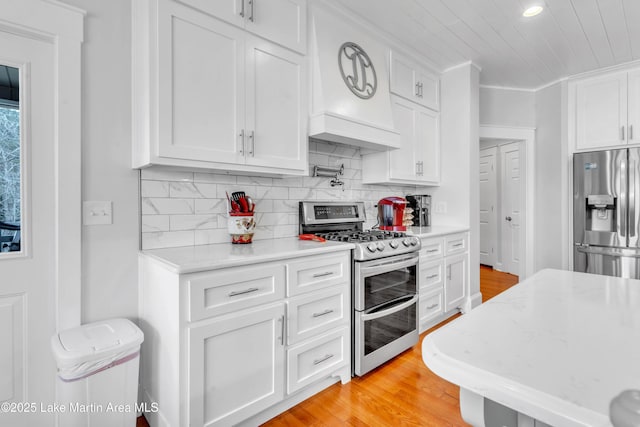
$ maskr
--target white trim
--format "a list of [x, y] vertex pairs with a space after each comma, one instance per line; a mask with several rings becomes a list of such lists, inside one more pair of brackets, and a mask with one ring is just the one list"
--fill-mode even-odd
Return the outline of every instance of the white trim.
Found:
[[518, 88], [512, 87], [507, 87], [492, 85], [480, 85], [478, 86], [482, 89], [486, 89], [505, 90], [512, 91], [527, 92], [532, 93], [536, 92], [537, 89]]
[[565, 77], [558, 79], [546, 84], [539, 87], [535, 89], [535, 92], [548, 88], [557, 84], [560, 84], [568, 80], [570, 78], [568, 77]]
[[57, 257], [55, 261], [56, 276], [54, 280], [56, 285], [56, 325], [59, 330], [79, 325], [81, 321], [81, 273], [82, 269], [81, 244], [81, 71], [81, 44], [83, 40], [84, 17], [85, 13], [64, 3], [48, 0], [23, 0], [18, 2], [10, 0], [0, 0], [0, 6], [3, 12], [0, 22], [1, 28], [51, 42], [54, 46], [55, 80], [54, 96], [56, 113], [54, 141], [55, 145], [56, 201], [56, 247]]
[[[534, 223], [535, 223], [534, 210], [535, 178], [533, 173], [535, 169], [535, 155], [534, 151], [535, 135], [535, 128], [529, 128], [486, 125], [480, 125], [479, 132], [479, 138], [512, 140], [521, 140], [525, 142], [525, 172], [526, 176], [525, 213], [525, 221], [524, 240], [521, 244], [524, 250], [522, 251], [524, 264], [519, 277], [523, 279], [531, 275], [535, 272], [535, 256]], [[479, 209], [479, 205], [471, 208]]]
[[572, 75], [567, 78], [570, 80], [580, 80], [586, 78], [594, 77], [607, 74], [616, 72], [629, 71], [640, 67], [640, 60], [636, 60], [628, 62], [598, 69]]
[[476, 68], [480, 73], [482, 69], [483, 68], [471, 60], [464, 62], [447, 68], [443, 71], [442, 72], [443, 74], [454, 70], [460, 68], [467, 66], [472, 66]]

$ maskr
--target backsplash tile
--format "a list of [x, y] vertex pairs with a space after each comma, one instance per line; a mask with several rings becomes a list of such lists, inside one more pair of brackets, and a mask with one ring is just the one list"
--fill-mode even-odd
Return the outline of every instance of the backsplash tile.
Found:
[[230, 242], [226, 226], [226, 193], [242, 191], [251, 196], [256, 204], [256, 231], [254, 236], [256, 240], [275, 238], [292, 237], [298, 235], [298, 201], [303, 200], [364, 200], [367, 219], [365, 229], [375, 225], [377, 212], [374, 206], [383, 197], [416, 193], [429, 193], [429, 188], [385, 185], [370, 185], [362, 183], [362, 163], [360, 150], [355, 147], [319, 141], [309, 141], [309, 160], [311, 172], [314, 165], [329, 166], [344, 165], [344, 175], [339, 178], [345, 183], [342, 187], [330, 187], [331, 178], [309, 177], [293, 177], [279, 178], [233, 175], [218, 173], [176, 171], [170, 168], [156, 167], [142, 170], [141, 176], [142, 236], [142, 249], [149, 249]]

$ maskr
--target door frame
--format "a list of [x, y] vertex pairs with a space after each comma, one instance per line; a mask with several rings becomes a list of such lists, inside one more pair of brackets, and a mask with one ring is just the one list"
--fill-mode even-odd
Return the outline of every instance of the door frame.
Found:
[[48, 42], [53, 45], [55, 67], [54, 88], [55, 130], [54, 140], [55, 148], [55, 213], [56, 257], [55, 264], [56, 274], [53, 280], [55, 284], [55, 317], [57, 330], [78, 326], [81, 321], [81, 278], [82, 274], [81, 205], [81, 131], [82, 127], [81, 100], [81, 50], [83, 39], [85, 11], [56, 0], [23, 0], [19, 2], [8, 0], [0, 0], [3, 13], [0, 30]]
[[[502, 147], [515, 146], [518, 153], [520, 168], [520, 182], [518, 190], [521, 194], [526, 194], [526, 154], [524, 148], [524, 141], [518, 141], [506, 142], [498, 144], [498, 153], [500, 157], [500, 189], [499, 193], [500, 201], [499, 200], [500, 207], [498, 219], [499, 220], [500, 234], [499, 244], [500, 246], [500, 266], [499, 270], [514, 274], [511, 268], [504, 268], [511, 264], [505, 261], [507, 254], [506, 248], [508, 240], [507, 231], [509, 227], [504, 221], [505, 215], [508, 215], [505, 210], [505, 184], [507, 180], [507, 169], [505, 166], [505, 152]], [[518, 250], [518, 255], [521, 259], [524, 254], [524, 246], [523, 242], [524, 234], [524, 229], [522, 225], [525, 218], [524, 209], [521, 209], [521, 226], [519, 232], [518, 241], [521, 242]], [[522, 264], [519, 259], [518, 272], [519, 276]]]
[[[535, 251], [534, 228], [535, 219], [534, 214], [534, 195], [535, 187], [534, 174], [535, 160], [534, 156], [535, 128], [501, 126], [489, 125], [480, 125], [479, 134], [479, 139], [498, 139], [512, 141], [518, 140], [523, 141], [524, 147], [525, 165], [525, 196], [523, 199], [524, 207], [522, 224], [523, 222], [524, 237], [521, 242], [522, 265], [519, 277], [521, 280], [531, 275], [535, 272], [534, 257]], [[475, 208], [479, 209], [479, 205]]]

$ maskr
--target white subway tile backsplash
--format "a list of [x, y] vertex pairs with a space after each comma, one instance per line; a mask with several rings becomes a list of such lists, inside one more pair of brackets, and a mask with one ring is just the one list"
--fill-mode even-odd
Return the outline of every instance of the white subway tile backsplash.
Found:
[[362, 162], [359, 148], [314, 140], [309, 142], [309, 169], [312, 174], [314, 165], [329, 166], [345, 165], [344, 175], [339, 177], [346, 185], [330, 187], [331, 178], [306, 176], [277, 178], [236, 175], [217, 173], [176, 171], [165, 167], [154, 167], [142, 170], [141, 176], [142, 234], [142, 249], [223, 243], [232, 241], [227, 231], [227, 204], [226, 193], [241, 191], [252, 197], [257, 206], [255, 212], [257, 224], [254, 240], [297, 236], [299, 230], [298, 217], [298, 201], [303, 200], [365, 200], [366, 229], [376, 224], [377, 211], [375, 205], [379, 199], [387, 196], [429, 192], [428, 189], [385, 185], [362, 185]]

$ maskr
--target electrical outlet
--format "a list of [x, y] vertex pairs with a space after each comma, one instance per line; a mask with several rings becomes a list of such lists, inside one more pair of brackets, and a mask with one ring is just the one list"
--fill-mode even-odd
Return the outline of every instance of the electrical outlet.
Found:
[[85, 201], [83, 204], [83, 225], [105, 225], [112, 224], [112, 201]]
[[442, 214], [447, 213], [447, 203], [445, 202], [436, 202], [434, 208], [434, 213], [438, 213]]

